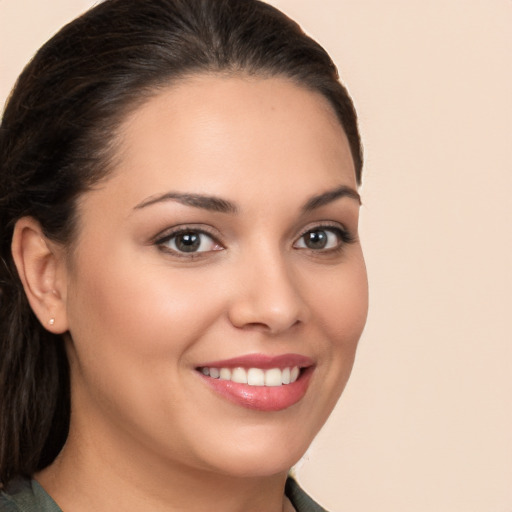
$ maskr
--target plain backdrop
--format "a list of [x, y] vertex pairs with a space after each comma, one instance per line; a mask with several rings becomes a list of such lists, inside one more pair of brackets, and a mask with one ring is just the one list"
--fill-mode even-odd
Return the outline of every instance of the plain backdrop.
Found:
[[[359, 114], [366, 156], [361, 234], [366, 254], [371, 290], [370, 313], [351, 381], [333, 415], [297, 470], [302, 485], [329, 510], [360, 512], [512, 512], [512, 240], [512, 0], [275, 0], [271, 1], [294, 18], [331, 53], [355, 101]], [[23, 66], [41, 44], [62, 25], [94, 3], [90, 0], [0, 0], [0, 104], [4, 101]]]

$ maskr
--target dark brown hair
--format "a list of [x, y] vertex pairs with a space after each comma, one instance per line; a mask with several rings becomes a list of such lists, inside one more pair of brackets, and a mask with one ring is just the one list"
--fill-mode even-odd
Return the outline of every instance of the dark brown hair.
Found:
[[357, 182], [361, 179], [362, 158], [356, 116], [351, 99], [339, 81], [336, 68], [327, 53], [294, 22], [273, 7], [256, 0], [106, 0], [66, 26], [41, 48], [20, 76], [5, 108], [0, 131], [0, 484], [17, 475], [28, 476], [51, 463], [62, 447], [67, 435], [70, 411], [69, 370], [62, 338], [44, 330], [30, 309], [14, 265], [10, 248], [14, 225], [21, 216], [31, 216], [38, 220], [48, 238], [63, 244], [71, 244], [76, 226], [75, 204], [78, 196], [107, 175], [113, 154], [116, 130], [127, 114], [162, 88], [187, 75], [199, 73], [238, 73], [267, 76], [284, 76], [298, 84], [323, 95], [331, 104], [347, 135], [355, 165]]

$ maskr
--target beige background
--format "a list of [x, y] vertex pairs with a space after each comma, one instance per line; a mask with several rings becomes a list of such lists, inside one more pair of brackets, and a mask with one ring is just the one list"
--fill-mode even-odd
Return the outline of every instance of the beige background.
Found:
[[[342, 401], [299, 469], [299, 478], [308, 491], [332, 511], [379, 512], [512, 512], [512, 154], [512, 0], [273, 0], [327, 48], [334, 57], [359, 109], [366, 156], [362, 232], [371, 283], [371, 311], [353, 375]], [[55, 29], [94, 3], [90, 0], [0, 0], [0, 99], [2, 103], [24, 62]]]

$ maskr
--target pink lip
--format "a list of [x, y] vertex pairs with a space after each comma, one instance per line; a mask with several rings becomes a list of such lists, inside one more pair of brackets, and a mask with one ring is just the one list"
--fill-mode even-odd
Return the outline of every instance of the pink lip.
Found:
[[201, 365], [197, 368], [207, 367], [212, 368], [233, 368], [237, 367], [269, 369], [274, 368], [284, 368], [297, 366], [301, 367], [301, 373], [298, 379], [293, 383], [276, 387], [254, 386], [237, 383], [230, 381], [211, 378], [198, 371], [197, 375], [214, 391], [226, 399], [240, 406], [261, 411], [280, 411], [292, 406], [303, 398], [307, 391], [314, 368], [313, 362], [310, 358], [295, 354], [286, 354], [278, 356], [268, 356], [260, 354], [252, 354], [227, 360], [210, 362]]

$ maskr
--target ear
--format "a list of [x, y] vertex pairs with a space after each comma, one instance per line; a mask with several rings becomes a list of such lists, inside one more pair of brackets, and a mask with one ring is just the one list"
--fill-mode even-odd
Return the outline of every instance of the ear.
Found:
[[48, 330], [56, 334], [62, 334], [68, 330], [66, 307], [66, 296], [67, 288], [66, 281], [67, 270], [64, 249], [46, 238], [38, 221], [31, 217], [23, 217], [17, 221], [14, 230], [11, 248], [14, 261], [28, 300], [33, 311], [43, 326]]

